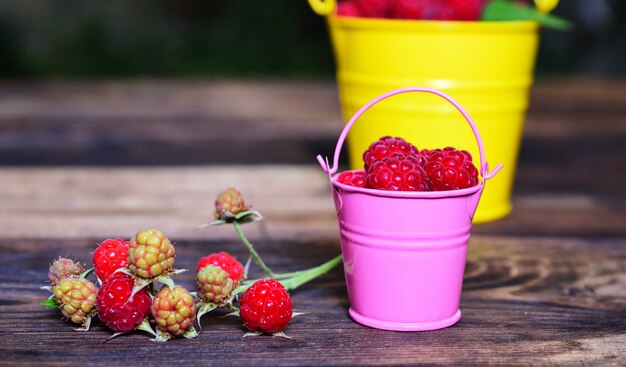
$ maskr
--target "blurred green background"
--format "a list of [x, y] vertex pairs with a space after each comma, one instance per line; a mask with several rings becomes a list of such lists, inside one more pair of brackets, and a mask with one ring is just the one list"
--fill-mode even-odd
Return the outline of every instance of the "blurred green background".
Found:
[[[0, 42], [2, 49], [0, 60], [0, 78], [109, 78], [155, 76], [269, 76], [332, 77], [334, 68], [333, 58], [323, 19], [315, 15], [304, 0], [239, 1], [191, 0], [109, 0], [0, 0]], [[544, 30], [536, 73], [542, 75], [579, 74], [597, 76], [626, 75], [626, 0], [562, 0], [555, 13], [576, 23], [575, 30], [568, 32]]]

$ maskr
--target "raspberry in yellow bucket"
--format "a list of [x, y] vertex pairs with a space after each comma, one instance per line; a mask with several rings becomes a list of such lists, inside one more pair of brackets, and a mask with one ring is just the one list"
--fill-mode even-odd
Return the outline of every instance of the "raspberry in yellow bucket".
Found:
[[[337, 82], [344, 121], [348, 120], [362, 105], [383, 92], [408, 85], [420, 85], [441, 90], [458, 100], [476, 119], [489, 155], [486, 160], [501, 162], [506, 168], [484, 191], [474, 222], [485, 222], [501, 218], [512, 210], [511, 195], [524, 123], [541, 25], [563, 28], [568, 26], [567, 22], [529, 6], [524, 6], [508, 0], [348, 0], [337, 3], [333, 1], [308, 0], [318, 14], [326, 16], [337, 65]], [[384, 103], [380, 108], [364, 117], [348, 136], [348, 151], [352, 169], [358, 169], [362, 153], [370, 143], [383, 135], [401, 136], [411, 141], [423, 141], [421, 148], [431, 149], [450, 145], [467, 150], [474, 156], [478, 156], [471, 132], [454, 128], [460, 119], [454, 108], [427, 94], [418, 98], [402, 96]], [[543, 11], [555, 6], [556, 1], [538, 0]], [[415, 129], [415, 119], [431, 121], [426, 128]]]

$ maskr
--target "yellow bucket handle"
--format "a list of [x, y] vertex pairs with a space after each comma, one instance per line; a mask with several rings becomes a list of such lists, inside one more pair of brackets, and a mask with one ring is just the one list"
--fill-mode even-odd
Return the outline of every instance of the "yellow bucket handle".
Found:
[[336, 0], [308, 0], [311, 7], [317, 14], [323, 16], [327, 16], [331, 14], [335, 10], [336, 4]]

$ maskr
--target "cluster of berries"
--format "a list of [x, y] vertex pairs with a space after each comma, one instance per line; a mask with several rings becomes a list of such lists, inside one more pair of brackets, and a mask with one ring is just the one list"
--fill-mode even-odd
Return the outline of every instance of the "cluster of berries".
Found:
[[[94, 251], [92, 269], [86, 270], [82, 264], [67, 258], [56, 259], [50, 266], [48, 277], [52, 296], [43, 305], [61, 309], [62, 314], [71, 322], [82, 325], [81, 330], [88, 330], [93, 317], [97, 316], [109, 328], [115, 332], [114, 336], [137, 329], [151, 333], [157, 341], [165, 341], [175, 336], [192, 338], [198, 335], [193, 325], [196, 318], [200, 326], [200, 316], [215, 309], [225, 307], [235, 311], [230, 314], [240, 316], [245, 327], [256, 336], [265, 333], [284, 336], [282, 331], [294, 315], [290, 296], [285, 286], [275, 279], [264, 279], [253, 281], [245, 281], [246, 272], [243, 265], [227, 252], [214, 253], [200, 259], [196, 272], [197, 292], [192, 293], [172, 281], [171, 276], [186, 270], [174, 270], [175, 247], [161, 231], [150, 229], [138, 232], [129, 242], [121, 238], [104, 240]], [[219, 195], [216, 201], [216, 224], [246, 222], [247, 217], [259, 212], [249, 211], [240, 193], [234, 189], [228, 189]], [[332, 260], [332, 266], [320, 270], [315, 268], [299, 272], [307, 281], [327, 271], [340, 262], [340, 258]], [[284, 282], [291, 289], [303, 283], [297, 276], [291, 278], [283, 276]], [[87, 278], [93, 269], [100, 288]], [[232, 304], [239, 295], [239, 308]], [[158, 284], [163, 284], [159, 291], [155, 289]], [[259, 256], [252, 248], [251, 255]], [[264, 264], [260, 258], [256, 262]], [[157, 325], [155, 331], [151, 324]]]
[[472, 158], [469, 152], [451, 147], [431, 150], [426, 149], [418, 150], [414, 145], [399, 137], [384, 136], [370, 145], [363, 155], [364, 165], [364, 170], [342, 172], [337, 179], [339, 183], [357, 187], [395, 191], [441, 191], [461, 189], [472, 187], [478, 184], [478, 171], [472, 162]]
[[[182, 335], [193, 338], [197, 334], [192, 326], [196, 315], [196, 305], [192, 294], [184, 288], [173, 283], [171, 276], [179, 272], [173, 269], [175, 254], [175, 249], [170, 240], [160, 231], [153, 229], [138, 232], [129, 242], [121, 238], [104, 240], [94, 251], [93, 262], [99, 288], [87, 278], [91, 271], [85, 271], [82, 265], [70, 259], [60, 258], [52, 263], [48, 275], [53, 296], [48, 302], [50, 306], [59, 306], [64, 316], [73, 322], [82, 325], [84, 330], [88, 330], [92, 317], [97, 316], [109, 328], [117, 333], [125, 333], [137, 328], [151, 332], [158, 340], [166, 340], [174, 336]], [[149, 323], [149, 317], [156, 325], [158, 331], [154, 332]], [[164, 284], [159, 291], [155, 293], [155, 286], [158, 282]]]
[[470, 21], [479, 19], [487, 0], [346, 0], [338, 3], [337, 10], [337, 15], [342, 16], [377, 18], [412, 19], [435, 20], [455, 20]]

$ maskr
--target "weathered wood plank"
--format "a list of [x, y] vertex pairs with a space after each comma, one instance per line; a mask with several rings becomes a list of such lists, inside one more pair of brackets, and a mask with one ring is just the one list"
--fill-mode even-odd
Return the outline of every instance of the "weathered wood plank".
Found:
[[[162, 345], [155, 345], [139, 332], [102, 343], [111, 334], [98, 322], [89, 333], [73, 332], [72, 326], [62, 321], [56, 311], [44, 309], [37, 304], [47, 293], [36, 288], [45, 280], [47, 260], [63, 252], [88, 262], [95, 240], [0, 240], [0, 331], [3, 335], [0, 349], [3, 365], [30, 363], [56, 365], [84, 363], [99, 365], [139, 365], [150, 359], [163, 365], [171, 363], [238, 365], [366, 365], [439, 364], [484, 366], [499, 365], [597, 365], [620, 366], [626, 356], [626, 276], [626, 246], [623, 240], [587, 240], [474, 236], [471, 241], [462, 302], [463, 320], [449, 329], [423, 333], [386, 332], [363, 327], [351, 321], [346, 312], [348, 302], [341, 271], [338, 269], [292, 293], [296, 309], [311, 313], [293, 320], [287, 331], [296, 341], [273, 338], [242, 338], [244, 331], [237, 319], [204, 319], [202, 332], [196, 340], [175, 340]], [[339, 251], [337, 241], [259, 242], [258, 247], [272, 266], [281, 271], [293, 270], [321, 262]], [[223, 247], [241, 257], [245, 255], [243, 246], [231, 241], [216, 243], [193, 240], [177, 242], [177, 266], [193, 268], [197, 257]], [[177, 276], [179, 284], [193, 288], [192, 273]]]
[[[269, 230], [279, 238], [296, 238], [305, 232], [309, 235], [336, 233], [336, 219], [327, 176], [318, 167], [280, 166], [207, 166], [180, 168], [136, 168], [110, 169], [104, 168], [0, 169], [0, 237], [23, 237], [54, 238], [73, 237], [130, 236], [140, 228], [157, 227], [169, 234], [181, 238], [204, 238], [213, 234], [203, 231], [193, 233], [194, 228], [213, 219], [214, 201], [218, 193], [230, 186], [237, 186], [245, 196], [246, 200], [266, 216]], [[260, 235], [257, 228], [251, 235], [254, 237]], [[217, 228], [214, 233], [223, 233]]]
[[[250, 203], [267, 217], [266, 226], [271, 236], [281, 239], [306, 237], [311, 238], [337, 238], [337, 223], [327, 176], [316, 166], [277, 165], [273, 166], [203, 166], [176, 168], [48, 168], [0, 169], [0, 238], [74, 238], [118, 236], [129, 237], [138, 230], [147, 227], [157, 227], [169, 234], [182, 239], [207, 238], [225, 235], [221, 230], [192, 232], [194, 228], [211, 218], [215, 196], [229, 185], [238, 187]], [[530, 172], [521, 180], [531, 188], [514, 197], [515, 210], [508, 218], [494, 223], [474, 226], [477, 233], [517, 234], [521, 236], [540, 235], [624, 236], [626, 232], [626, 196], [618, 195], [610, 188], [605, 192], [587, 192], [582, 188], [563, 192], [557, 186], [545, 188], [535, 185], [533, 179], [542, 179]], [[262, 234], [257, 227], [250, 229], [252, 238], [259, 238]], [[546, 172], [554, 175], [555, 180], [559, 179], [558, 172]], [[527, 171], [519, 174], [525, 176]]]
[[[320, 82], [286, 81], [149, 81], [82, 83], [0, 84], [0, 165], [115, 165], [146, 164], [155, 165], [178, 164], [278, 163], [311, 163], [316, 153], [330, 151], [342, 127], [335, 83], [330, 80]], [[574, 80], [538, 81], [533, 91], [525, 134], [530, 148], [522, 151], [521, 162], [538, 147], [567, 143], [563, 138], [572, 139], [570, 147], [574, 154], [610, 147], [616, 152], [626, 137], [626, 121], [622, 118], [626, 112], [626, 90], [622, 81]], [[622, 153], [620, 164], [625, 163]]]
[[0, 89], [0, 164], [10, 165], [33, 164], [97, 164], [101, 165], [138, 164], [175, 164], [276, 162], [281, 163], [312, 162], [318, 152], [336, 138], [340, 129], [337, 94], [333, 83], [259, 82], [216, 81], [204, 83], [190, 82], [159, 82], [80, 84], [8, 85]]

